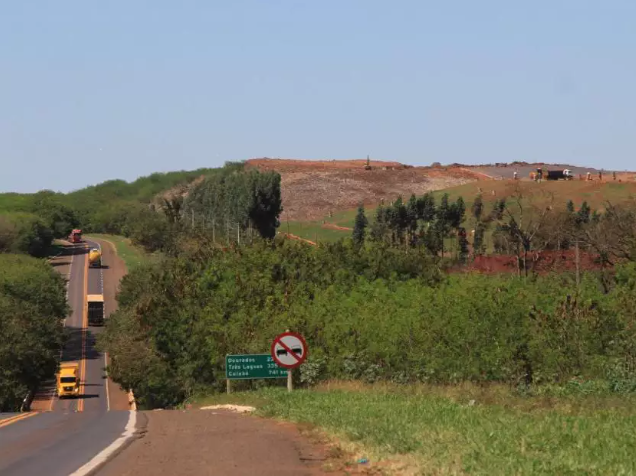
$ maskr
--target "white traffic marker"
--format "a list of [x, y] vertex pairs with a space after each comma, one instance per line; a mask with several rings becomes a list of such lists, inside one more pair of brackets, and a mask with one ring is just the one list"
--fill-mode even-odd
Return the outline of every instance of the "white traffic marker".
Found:
[[134, 436], [136, 425], [136, 411], [129, 411], [129, 419], [124, 431], [120, 437], [114, 441], [91, 460], [70, 475], [71, 476], [85, 476], [89, 474], [99, 466], [107, 462], [110, 457], [128, 440]]

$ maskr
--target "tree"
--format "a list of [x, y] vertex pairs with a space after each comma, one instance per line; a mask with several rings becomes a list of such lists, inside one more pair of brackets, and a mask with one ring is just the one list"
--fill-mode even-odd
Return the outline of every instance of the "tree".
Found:
[[383, 242], [387, 240], [387, 236], [390, 231], [389, 216], [389, 209], [384, 207], [382, 204], [376, 210], [375, 218], [371, 226], [371, 236], [372, 240], [378, 243]]
[[523, 268], [526, 277], [529, 271], [528, 256], [531, 251], [536, 252], [534, 258], [538, 258], [538, 252], [545, 248], [551, 239], [535, 240], [547, 227], [553, 209], [552, 204], [555, 198], [550, 194], [540, 194], [538, 197], [532, 194], [525, 195], [520, 185], [518, 183], [512, 197], [512, 206], [505, 206], [506, 221], [502, 217], [499, 221], [500, 229], [507, 237], [510, 245], [515, 248], [517, 259], [517, 268], [519, 276]]
[[608, 202], [605, 206], [605, 212], [594, 219], [582, 229], [583, 241], [598, 253], [603, 264], [613, 265], [622, 260], [632, 261], [636, 260], [636, 200], [629, 205], [614, 205]]
[[476, 221], [480, 221], [482, 216], [483, 210], [483, 200], [481, 194], [475, 198], [475, 199], [471, 207], [471, 212]]
[[430, 193], [426, 193], [421, 197], [417, 199], [418, 219], [421, 220], [427, 224], [431, 222], [435, 219], [436, 213], [435, 201], [434, 196]]
[[65, 285], [63, 277], [44, 262], [24, 255], [0, 254], [0, 337], [0, 411], [18, 411], [26, 392], [35, 390], [41, 382], [54, 376], [59, 358], [63, 339], [63, 329], [62, 320], [68, 313], [65, 295]]
[[503, 198], [499, 200], [498, 200], [493, 204], [493, 208], [491, 212], [491, 219], [496, 220], [502, 220], [503, 218], [506, 207], [506, 200], [507, 199]]
[[416, 196], [412, 194], [406, 206], [406, 216], [407, 228], [409, 235], [410, 241], [412, 242], [417, 230], [418, 224], [419, 213], [418, 206], [418, 202]]
[[366, 229], [368, 225], [368, 221], [366, 217], [364, 207], [361, 203], [358, 208], [353, 231], [352, 236], [354, 244], [358, 247], [360, 247], [364, 244], [366, 233]]
[[566, 207], [567, 212], [574, 214], [575, 212], [575, 208], [574, 204], [572, 200], [568, 200]]
[[480, 221], [476, 226], [473, 241], [473, 251], [476, 256], [484, 254], [485, 250], [484, 240], [486, 228], [486, 225]]
[[591, 209], [586, 201], [584, 201], [581, 206], [576, 215], [576, 220], [577, 224], [586, 224], [590, 222], [591, 213]]

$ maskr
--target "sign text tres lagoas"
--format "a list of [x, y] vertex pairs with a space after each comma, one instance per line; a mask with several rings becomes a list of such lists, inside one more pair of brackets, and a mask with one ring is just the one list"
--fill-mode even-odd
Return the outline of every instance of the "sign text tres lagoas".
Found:
[[226, 355], [226, 378], [231, 380], [242, 379], [282, 378], [287, 378], [287, 370], [278, 366], [269, 354], [253, 354], [249, 355]]

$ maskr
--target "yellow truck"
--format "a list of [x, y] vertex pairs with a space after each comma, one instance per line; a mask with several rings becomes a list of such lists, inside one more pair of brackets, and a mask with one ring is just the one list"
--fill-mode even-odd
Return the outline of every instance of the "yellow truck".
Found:
[[60, 398], [78, 396], [80, 388], [79, 375], [79, 364], [76, 362], [66, 362], [61, 364], [59, 372], [57, 376], [57, 393]]
[[101, 252], [98, 248], [94, 248], [90, 250], [88, 258], [89, 260], [89, 266], [92, 267], [101, 268], [102, 264], [101, 257], [102, 257]]
[[97, 295], [93, 295], [89, 294], [87, 297], [87, 310], [88, 322], [89, 326], [102, 326], [104, 323], [104, 298], [102, 294]]

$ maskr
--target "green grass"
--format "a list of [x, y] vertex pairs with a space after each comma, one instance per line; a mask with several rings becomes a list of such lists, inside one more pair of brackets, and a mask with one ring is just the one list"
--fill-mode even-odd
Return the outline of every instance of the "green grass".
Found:
[[147, 253], [143, 250], [133, 245], [128, 238], [116, 235], [100, 234], [91, 234], [86, 236], [89, 240], [91, 237], [108, 241], [114, 244], [118, 255], [122, 258], [129, 272], [142, 264], [150, 262], [157, 257]]
[[322, 221], [296, 222], [289, 221], [289, 223], [283, 222], [279, 228], [279, 231], [283, 233], [289, 233], [314, 242], [329, 241], [336, 241], [345, 237], [350, 236], [350, 232], [342, 230], [335, 230], [322, 227]]
[[492, 475], [525, 474], [636, 474], [636, 410], [634, 398], [619, 399], [610, 396], [528, 397], [500, 395], [495, 398], [477, 393], [475, 405], [469, 404], [466, 395], [448, 395], [415, 388], [390, 386], [385, 388], [343, 389], [317, 391], [299, 390], [289, 394], [282, 388], [268, 388], [253, 392], [210, 397], [196, 403], [240, 403], [256, 405], [260, 415], [314, 425], [340, 440], [345, 446], [353, 444], [359, 457], [363, 454], [371, 458], [372, 463], [383, 460], [406, 466], [387, 474], [406, 474], [408, 469], [415, 471], [407, 474], [467, 474]]

